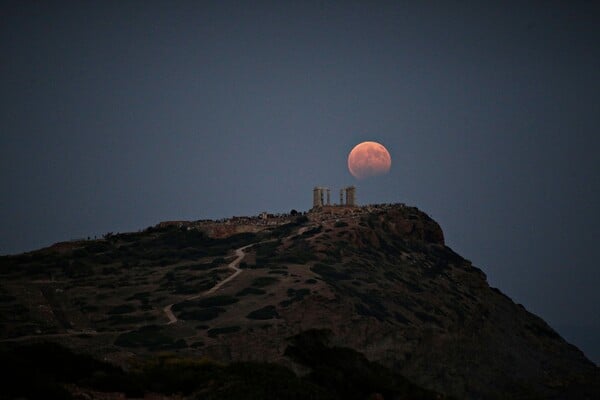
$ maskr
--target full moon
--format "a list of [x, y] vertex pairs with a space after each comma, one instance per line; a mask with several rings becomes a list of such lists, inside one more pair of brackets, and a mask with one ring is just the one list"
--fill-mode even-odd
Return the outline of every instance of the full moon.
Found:
[[348, 155], [348, 169], [353, 176], [358, 179], [362, 179], [387, 173], [391, 167], [391, 156], [385, 147], [379, 143], [371, 141], [365, 141], [355, 146]]

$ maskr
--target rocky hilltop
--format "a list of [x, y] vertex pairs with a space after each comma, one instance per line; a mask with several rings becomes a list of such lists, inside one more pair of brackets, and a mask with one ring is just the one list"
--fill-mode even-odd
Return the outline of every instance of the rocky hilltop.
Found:
[[[317, 386], [312, 398], [406, 398], [409, 394], [414, 398], [598, 398], [599, 369], [540, 319], [488, 284], [484, 273], [445, 245], [441, 227], [417, 208], [397, 204], [360, 207], [320, 207], [309, 212], [207, 221], [162, 223], [138, 233], [108, 235], [102, 240], [63, 243], [31, 253], [1, 258], [0, 308], [2, 345], [10, 349], [32, 342], [52, 341], [127, 368], [159, 354], [208, 359], [226, 363], [255, 362], [274, 363]], [[335, 383], [336, 379], [365, 382], [366, 388], [345, 393]]]

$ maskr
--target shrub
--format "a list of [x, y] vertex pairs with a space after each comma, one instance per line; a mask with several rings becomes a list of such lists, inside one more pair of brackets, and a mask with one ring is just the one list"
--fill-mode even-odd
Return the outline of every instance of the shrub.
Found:
[[[64, 389], [64, 384], [68, 383], [102, 392], [121, 392], [128, 398], [142, 398], [149, 392], [212, 400], [246, 399], [251, 400], [301, 400], [305, 399], [320, 400], [332, 400], [338, 397], [327, 390], [304, 378], [299, 378], [289, 369], [281, 365], [251, 362], [233, 363], [226, 366], [205, 359], [176, 357], [169, 355], [148, 359], [138, 364], [136, 368], [126, 372], [117, 367], [95, 360], [88, 356], [77, 355], [66, 349], [56, 345], [42, 344], [0, 352], [0, 357], [11, 368], [4, 372], [5, 383], [2, 389], [2, 398], [67, 399], [72, 397], [68, 391]], [[191, 345], [195, 348], [203, 346], [203, 342], [196, 342]], [[173, 345], [182, 347], [186, 343], [182, 341]], [[98, 394], [98, 398], [111, 395]], [[237, 327], [220, 328], [229, 329]]]
[[147, 347], [154, 350], [157, 349], [166, 349], [173, 348], [175, 344], [175, 340], [171, 337], [163, 333], [163, 329], [161, 326], [153, 325], [148, 325], [132, 331], [120, 334], [115, 341], [114, 344], [121, 347]]
[[85, 249], [90, 253], [100, 253], [105, 252], [111, 249], [111, 244], [105, 241], [94, 241], [85, 245]]
[[276, 310], [275, 306], [270, 305], [250, 312], [246, 317], [246, 318], [251, 319], [262, 320], [266, 320], [275, 318], [279, 318], [279, 315]]
[[201, 307], [224, 306], [229, 305], [235, 303], [240, 300], [232, 296], [226, 295], [221, 295], [195, 300], [193, 303]]
[[236, 294], [236, 296], [240, 297], [248, 295], [261, 295], [266, 294], [266, 290], [251, 287], [247, 287]]
[[238, 326], [231, 326], [227, 327], [224, 327], [209, 329], [207, 333], [209, 337], [213, 338], [219, 336], [217, 335], [234, 333], [239, 331], [242, 329]]
[[226, 311], [225, 309], [218, 307], [209, 307], [211, 308], [206, 308], [186, 310], [182, 311], [177, 314], [178, 318], [184, 320], [207, 321], [217, 318], [218, 316]]
[[11, 295], [5, 294], [0, 294], [0, 302], [11, 302], [17, 299], [16, 298], [16, 297]]
[[139, 373], [139, 378], [145, 388], [154, 392], [170, 394], [175, 393], [189, 394], [197, 389], [207, 385], [213, 380], [219, 376], [218, 372], [221, 368], [218, 364], [204, 359], [178, 358], [170, 356], [164, 356], [157, 359], [147, 361], [142, 367]]
[[117, 315], [112, 315], [108, 318], [108, 322], [112, 325], [116, 325], [125, 324], [129, 325], [131, 324], [148, 323], [153, 321], [157, 318], [151, 314], [134, 315], [127, 314], [123, 315], [119, 314]]
[[276, 257], [274, 260], [275, 261], [282, 263], [305, 264], [310, 261], [316, 259], [310, 246], [305, 240], [298, 240], [293, 242], [293, 246], [287, 249], [286, 252]]
[[295, 222], [297, 225], [301, 225], [307, 223], [309, 220], [307, 216], [303, 215], [298, 217], [297, 217]]
[[333, 267], [322, 263], [318, 263], [311, 267], [311, 271], [312, 271], [320, 275], [327, 281], [333, 281], [348, 280], [353, 278], [346, 272], [340, 271]]
[[226, 262], [225, 258], [221, 257], [218, 257], [213, 260], [212, 260], [211, 264], [216, 267], [217, 267], [226, 263]]
[[200, 292], [203, 292], [209, 289], [215, 285], [217, 281], [216, 279], [208, 279], [200, 282], [195, 282], [189, 283], [183, 280], [179, 280], [175, 283], [175, 287], [171, 289], [173, 294], [196, 294]]
[[315, 330], [308, 330], [292, 338], [292, 345], [288, 346], [284, 354], [295, 361], [312, 369], [308, 377], [312, 382], [333, 392], [337, 398], [348, 399], [367, 399], [371, 393], [379, 393], [384, 398], [395, 398], [435, 399], [441, 397], [435, 393], [421, 388], [412, 383], [401, 375], [379, 364], [370, 361], [361, 353], [349, 348], [331, 347], [328, 342], [331, 335], [331, 331]]
[[252, 284], [252, 286], [259, 287], [265, 287], [273, 284], [279, 281], [278, 278], [272, 277], [268, 277], [264, 276], [266, 277], [261, 277], [255, 278]]
[[73, 250], [72, 254], [74, 258], [84, 258], [88, 256], [89, 255], [88, 251], [84, 248], [78, 248], [74, 250]]
[[289, 273], [285, 270], [272, 270], [268, 272], [268, 274], [277, 275], [283, 275], [287, 276]]
[[228, 385], [223, 385], [207, 393], [204, 400], [236, 400], [240, 399], [251, 400], [302, 400], [306, 399], [317, 400], [331, 400], [335, 398], [330, 393], [306, 379], [299, 378], [289, 369], [281, 365], [264, 363], [248, 362], [234, 363], [226, 367], [223, 372], [227, 378]]
[[256, 253], [257, 264], [263, 264], [267, 263], [276, 256], [276, 250], [281, 244], [280, 240], [276, 240], [258, 244], [252, 247], [255, 249]]
[[143, 302], [148, 301], [149, 298], [151, 294], [150, 292], [138, 292], [126, 299], [129, 300], [139, 300]]
[[124, 314], [133, 312], [137, 309], [132, 305], [128, 304], [123, 304], [111, 308], [108, 312], [106, 313], [110, 315], [117, 314]]
[[64, 383], [74, 383], [99, 390], [117, 391], [126, 392], [137, 397], [143, 394], [134, 388], [134, 385], [120, 368], [96, 360], [89, 356], [77, 354], [66, 348], [52, 343], [38, 343], [32, 345], [20, 346], [9, 350], [3, 349], [0, 353], [0, 358], [5, 366], [3, 374], [2, 398], [57, 399], [69, 399], [73, 397], [64, 387]]
[[101, 271], [102, 274], [105, 275], [112, 275], [119, 274], [120, 272], [120, 270], [114, 267], [103, 267]]
[[281, 307], [287, 307], [294, 303], [295, 302], [301, 301], [306, 295], [310, 294], [310, 290], [305, 288], [304, 288], [297, 290], [291, 288], [289, 289], [288, 289], [287, 293], [290, 298], [279, 303]]
[[310, 237], [316, 234], [321, 232], [323, 230], [323, 226], [321, 225], [319, 225], [319, 226], [312, 228], [306, 231], [300, 235], [300, 237], [305, 238]]

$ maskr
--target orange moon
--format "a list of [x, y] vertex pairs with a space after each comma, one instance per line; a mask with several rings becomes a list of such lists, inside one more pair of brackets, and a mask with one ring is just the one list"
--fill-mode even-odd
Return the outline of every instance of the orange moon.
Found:
[[353, 176], [358, 179], [362, 179], [387, 173], [391, 167], [391, 156], [385, 147], [379, 143], [371, 141], [365, 141], [355, 146], [348, 155], [348, 169]]

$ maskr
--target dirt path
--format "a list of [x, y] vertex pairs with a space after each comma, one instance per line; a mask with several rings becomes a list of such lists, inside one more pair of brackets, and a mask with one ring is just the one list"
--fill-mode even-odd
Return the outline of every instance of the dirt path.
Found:
[[[227, 267], [233, 270], [234, 273], [208, 290], [187, 298], [184, 301], [197, 299], [203, 296], [213, 294], [226, 284], [237, 277], [243, 270], [238, 267], [240, 263], [243, 259], [245, 255], [244, 250], [258, 243], [254, 243], [242, 247], [235, 250], [236, 257]], [[164, 313], [168, 319], [167, 325], [169, 325], [177, 322], [178, 320], [172, 311], [172, 307], [178, 303], [174, 303], [168, 305], [163, 308]]]
[[[235, 250], [236, 258], [226, 266], [234, 271], [234, 273], [208, 290], [187, 298], [183, 301], [196, 299], [206, 295], [212, 294], [218, 291], [225, 285], [237, 277], [243, 270], [238, 267], [245, 256], [244, 251], [248, 248], [258, 244], [269, 242], [278, 239], [271, 239], [261, 242], [253, 243], [242, 247]], [[66, 332], [53, 334], [29, 335], [13, 338], [1, 339], [0, 342], [5, 342], [24, 341], [28, 339], [43, 338], [52, 338], [67, 337], [84, 334], [92, 336], [116, 334], [130, 332], [133, 330], [109, 331], [103, 331], [99, 332], [87, 329], [79, 331], [70, 330]], [[172, 307], [178, 303], [173, 303], [164, 307], [163, 310], [168, 320], [167, 325], [175, 323], [179, 320], [172, 311]], [[295, 233], [283, 239], [287, 239], [296, 235], [300, 235], [312, 227], [302, 227]], [[37, 283], [46, 283], [44, 280]]]
[[[234, 250], [236, 257], [233, 261], [229, 263], [227, 267], [234, 270], [234, 273], [208, 290], [187, 298], [184, 300], [193, 300], [206, 295], [209, 295], [216, 292], [226, 284], [237, 277], [243, 270], [238, 267], [245, 255], [244, 250], [259, 243], [253, 243]], [[94, 330], [89, 330], [75, 331], [69, 330], [71, 331], [61, 333], [40, 335], [29, 335], [12, 338], [2, 339], [0, 342], [11, 342], [24, 341], [30, 339], [67, 337], [84, 334], [92, 336], [111, 334], [119, 334], [129, 332], [132, 330], [112, 331], [108, 331], [98, 332]], [[172, 309], [175, 303], [165, 306], [163, 310], [168, 319], [167, 326], [178, 321], [177, 317], [173, 314]]]

